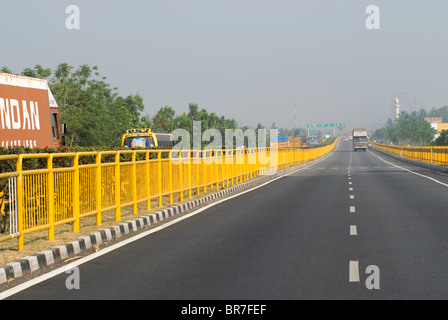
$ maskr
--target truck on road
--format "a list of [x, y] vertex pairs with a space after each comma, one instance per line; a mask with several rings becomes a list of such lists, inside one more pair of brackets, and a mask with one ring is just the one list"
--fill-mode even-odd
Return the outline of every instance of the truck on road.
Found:
[[361, 150], [366, 151], [368, 147], [367, 129], [363, 128], [354, 128], [352, 132], [353, 149], [354, 151]]
[[57, 148], [62, 146], [62, 132], [59, 120], [59, 109], [46, 80], [7, 73], [0, 73], [0, 147], [16, 147], [21, 146], [35, 148]]

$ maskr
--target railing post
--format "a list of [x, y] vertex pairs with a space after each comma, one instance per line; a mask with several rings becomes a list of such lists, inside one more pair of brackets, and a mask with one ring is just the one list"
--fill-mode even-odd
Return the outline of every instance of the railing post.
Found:
[[242, 183], [246, 181], [247, 180], [246, 173], [247, 172], [246, 165], [246, 151], [243, 146], [242, 150], [241, 148], [242, 154], [242, 164], [241, 168], [242, 172], [241, 180], [240, 182]]
[[116, 150], [115, 157], [115, 203], [116, 207], [115, 212], [115, 221], [121, 221], [121, 186], [120, 165], [120, 152]]
[[137, 181], [136, 158], [136, 151], [134, 150], [132, 154], [132, 193], [133, 209], [133, 213], [135, 216], [138, 212], [137, 199]]
[[97, 209], [96, 224], [101, 226], [102, 222], [102, 182], [102, 178], [101, 157], [101, 152], [97, 152], [96, 155], [96, 159], [95, 157], [97, 167], [96, 170], [96, 211]]
[[221, 166], [220, 166], [222, 158], [222, 150], [217, 150], [217, 148], [214, 152], [215, 158], [214, 156], [215, 168], [215, 173], [216, 189], [219, 190], [222, 188], [221, 180], [222, 182]]
[[79, 154], [80, 153], [76, 152], [73, 160], [75, 169], [74, 171], [74, 175], [73, 180], [74, 178], [73, 187], [73, 216], [74, 214], [73, 232], [75, 233], [79, 232], [80, 224], [80, 203], [79, 198], [80, 192], [79, 171]]
[[53, 160], [53, 156], [54, 155], [50, 154], [47, 159], [47, 169], [49, 169], [48, 178], [47, 194], [48, 200], [48, 222], [49, 226], [48, 231], [48, 240], [53, 242], [54, 238], [54, 227], [55, 229], [54, 222], [55, 222], [54, 215], [54, 183], [53, 164], [52, 166]]
[[158, 187], [159, 191], [158, 204], [159, 207], [162, 207], [163, 202], [162, 189], [162, 164], [161, 151], [159, 150], [157, 154], [158, 164]]
[[150, 171], [149, 158], [149, 151], [148, 149], [145, 153], [145, 157], [146, 177], [145, 182], [146, 180], [147, 196], [148, 200], [147, 201], [147, 210], [150, 210], [151, 208], [151, 183], [149, 169]]
[[178, 159], [179, 171], [179, 175], [180, 193], [180, 202], [184, 201], [183, 200], [183, 195], [184, 187], [183, 182], [184, 184], [183, 173], [183, 166], [182, 151], [180, 150], [178, 151], [178, 155], [179, 161]]
[[216, 189], [217, 185], [216, 182], [217, 178], [216, 177], [216, 173], [215, 150], [213, 149], [211, 149], [209, 155], [210, 153], [210, 163], [209, 163], [211, 183], [210, 189]]
[[444, 150], [445, 151], [444, 155], [444, 159], [442, 163], [444, 165], [448, 165], [448, 147], [445, 147]]
[[433, 163], [433, 146], [431, 146], [431, 163]]
[[24, 248], [23, 222], [23, 213], [24, 215], [23, 208], [23, 172], [22, 167], [23, 159], [23, 155], [20, 153], [16, 162], [16, 170], [19, 174], [17, 178], [17, 220], [18, 242], [18, 251], [22, 251]]
[[235, 185], [239, 184], [241, 180], [240, 181], [241, 167], [241, 153], [239, 149], [235, 149], [235, 157], [236, 161], [235, 170]]
[[229, 172], [229, 162], [228, 164], [229, 158], [229, 152], [231, 152], [227, 149], [225, 149], [225, 157], [223, 165], [224, 165], [225, 178], [225, 182], [226, 188], [229, 188], [230, 183], [229, 178], [230, 177]]
[[[201, 151], [202, 159], [201, 164], [201, 168], [203, 172], [203, 183], [204, 181], [203, 191], [206, 192], [207, 190], [207, 182], [206, 169], [206, 165], [205, 161], [206, 159], [206, 155], [205, 151], [203, 150]], [[205, 153], [205, 157], [204, 154], [204, 152]]]
[[259, 159], [260, 153], [260, 149], [259, 147], [255, 149], [255, 175], [257, 178], [260, 174], [260, 163]]
[[192, 180], [191, 169], [192, 169], [191, 165], [192, 157], [191, 158], [192, 153], [191, 150], [188, 150], [188, 198], [191, 199], [192, 197]]
[[200, 192], [200, 174], [201, 162], [200, 155], [199, 151], [195, 150], [195, 155], [196, 153], [195, 159], [195, 163], [196, 181], [196, 196], [198, 196]]
[[223, 150], [221, 150], [221, 160], [220, 164], [221, 178], [221, 188], [224, 188], [225, 186], [225, 175], [224, 171], [225, 161], [225, 155], [224, 157], [225, 151]]
[[237, 151], [236, 149], [232, 149], [231, 152], [232, 161], [231, 170], [231, 184], [232, 188], [236, 183], [237, 165]]
[[173, 202], [173, 185], [172, 162], [172, 152], [170, 149], [169, 154], [169, 176], [168, 180], [169, 186], [169, 203], [172, 204]]

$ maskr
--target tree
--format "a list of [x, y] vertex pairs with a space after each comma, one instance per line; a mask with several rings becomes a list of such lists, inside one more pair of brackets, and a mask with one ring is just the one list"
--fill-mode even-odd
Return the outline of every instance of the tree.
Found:
[[400, 113], [398, 120], [388, 119], [384, 128], [376, 130], [372, 135], [372, 138], [394, 143], [394, 144], [403, 145], [420, 146], [429, 145], [434, 138], [436, 130], [431, 127], [430, 123], [424, 120], [426, 113], [423, 109], [418, 112], [414, 112], [410, 114], [404, 111]]
[[5, 66], [3, 66], [0, 70], [0, 72], [7, 73], [13, 73], [9, 67]]
[[198, 112], [198, 105], [193, 103], [190, 103], [189, 106], [189, 111], [187, 115], [188, 118], [192, 121], [193, 121], [197, 120]]
[[[141, 113], [144, 109], [143, 98], [138, 94], [130, 94], [125, 97], [119, 96], [116, 88], [111, 88], [109, 84], [105, 82], [106, 77], [100, 75], [97, 66], [90, 67], [87, 63], [76, 68], [66, 63], [60, 63], [48, 83], [59, 106], [61, 121], [67, 125], [66, 142], [67, 146], [99, 146], [114, 147], [120, 145], [120, 139], [127, 129], [150, 126], [152, 120], [147, 116], [141, 117]], [[36, 66], [34, 71], [45, 77], [44, 69]]]
[[448, 130], [442, 130], [439, 136], [435, 140], [433, 145], [436, 146], [448, 146]]
[[140, 126], [143, 128], [151, 128], [152, 126], [152, 121], [150, 116], [149, 115], [145, 115], [141, 117], [140, 122]]
[[[201, 136], [205, 130], [213, 128], [218, 130], [224, 138], [226, 129], [237, 129], [238, 125], [235, 119], [217, 115], [213, 112], [209, 113], [205, 108], [200, 109], [196, 103], [188, 103], [188, 113], [184, 112], [177, 117], [174, 110], [171, 106], [164, 106], [153, 117], [141, 114], [145, 110], [143, 99], [138, 93], [125, 96], [119, 96], [117, 87], [112, 87], [106, 81], [106, 77], [101, 76], [97, 66], [91, 66], [84, 64], [76, 68], [68, 63], [60, 63], [53, 72], [49, 69], [37, 64], [32, 68], [25, 68], [21, 74], [28, 76], [46, 79], [59, 107], [60, 122], [66, 125], [66, 132], [65, 141], [67, 146], [81, 146], [114, 147], [120, 145], [121, 137], [127, 129], [136, 128], [148, 128], [165, 130], [170, 132], [178, 128], [189, 130], [191, 139], [193, 132], [193, 121], [201, 121]], [[1, 70], [3, 72], [12, 73], [8, 67], [4, 66]]]
[[[210, 143], [209, 141], [202, 141], [203, 133], [208, 129], [215, 129], [219, 131], [223, 140], [225, 136], [225, 130], [230, 129], [234, 130], [238, 128], [236, 121], [232, 118], [226, 118], [213, 112], [209, 113], [205, 108], [199, 109], [198, 105], [194, 103], [189, 103], [188, 107], [188, 111], [176, 116], [175, 111], [169, 106], [165, 106], [159, 109], [152, 119], [152, 128], [166, 130], [171, 132], [177, 129], [186, 129], [189, 133], [191, 146], [193, 147], [193, 141], [198, 138], [201, 142], [202, 148]], [[200, 132], [197, 131], [198, 128], [193, 128], [195, 122], [200, 122]], [[197, 133], [197, 137], [193, 135]]]
[[171, 131], [175, 129], [175, 125], [174, 121], [175, 113], [171, 106], [165, 106], [159, 110], [156, 114], [153, 119], [153, 128], [155, 129], [162, 130]]
[[29, 68], [25, 68], [22, 72], [22, 75], [31, 77], [45, 79], [49, 77], [52, 74], [51, 69], [45, 69], [40, 65], [35, 65], [34, 69]]

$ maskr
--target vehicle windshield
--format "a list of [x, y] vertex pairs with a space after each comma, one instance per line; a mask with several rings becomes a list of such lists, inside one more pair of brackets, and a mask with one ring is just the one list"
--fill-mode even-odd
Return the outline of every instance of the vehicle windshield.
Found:
[[124, 143], [123, 145], [131, 148], [134, 147], [142, 147], [144, 148], [149, 147], [153, 147], [155, 146], [154, 142], [153, 137], [149, 136], [139, 136], [137, 137], [129, 137], [125, 138]]

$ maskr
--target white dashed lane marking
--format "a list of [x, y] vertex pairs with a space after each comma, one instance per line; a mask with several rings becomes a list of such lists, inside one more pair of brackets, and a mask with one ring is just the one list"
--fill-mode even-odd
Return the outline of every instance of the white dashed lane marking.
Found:
[[358, 261], [349, 261], [349, 281], [352, 282], [358, 282], [360, 281], [359, 274], [359, 265]]

